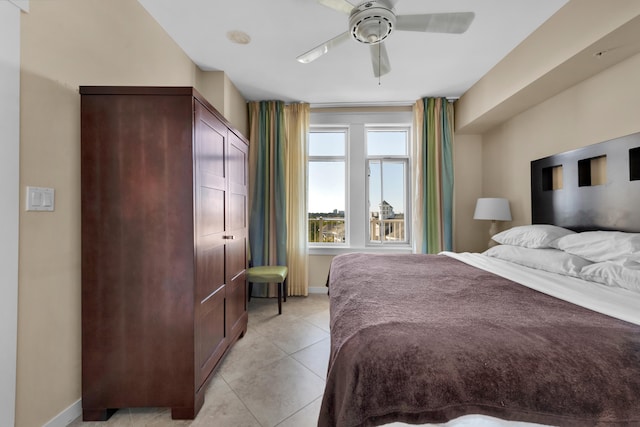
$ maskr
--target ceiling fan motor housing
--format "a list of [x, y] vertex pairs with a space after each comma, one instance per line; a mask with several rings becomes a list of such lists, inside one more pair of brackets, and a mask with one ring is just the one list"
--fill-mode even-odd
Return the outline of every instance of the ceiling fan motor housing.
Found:
[[376, 1], [368, 1], [359, 5], [352, 10], [349, 20], [349, 26], [352, 37], [357, 41], [366, 44], [376, 44], [385, 40], [391, 33], [396, 23], [396, 16], [391, 9]]

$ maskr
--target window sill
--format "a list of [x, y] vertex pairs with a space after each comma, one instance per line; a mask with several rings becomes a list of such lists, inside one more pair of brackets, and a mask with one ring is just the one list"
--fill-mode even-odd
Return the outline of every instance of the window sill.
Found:
[[346, 246], [334, 247], [309, 247], [308, 252], [309, 255], [339, 255], [341, 254], [358, 252], [363, 253], [395, 253], [393, 254], [401, 253], [412, 254], [412, 247], [408, 245], [388, 245], [381, 247], [374, 246], [358, 247], [350, 247]]

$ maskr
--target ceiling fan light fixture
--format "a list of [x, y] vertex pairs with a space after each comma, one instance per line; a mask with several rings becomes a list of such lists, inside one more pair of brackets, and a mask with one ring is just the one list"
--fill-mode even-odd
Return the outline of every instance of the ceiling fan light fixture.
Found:
[[375, 1], [368, 1], [354, 8], [349, 19], [349, 26], [352, 37], [357, 41], [366, 44], [376, 44], [385, 40], [392, 32], [396, 22], [396, 16], [393, 11], [389, 9], [382, 4]]

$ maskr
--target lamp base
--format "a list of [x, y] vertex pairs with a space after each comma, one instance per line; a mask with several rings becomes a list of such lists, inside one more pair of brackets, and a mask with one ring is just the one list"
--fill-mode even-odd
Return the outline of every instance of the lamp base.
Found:
[[489, 234], [490, 238], [488, 243], [488, 247], [490, 248], [496, 245], [498, 243], [491, 239], [494, 235], [498, 233], [498, 230], [497, 221], [492, 219], [491, 224], [489, 231]]

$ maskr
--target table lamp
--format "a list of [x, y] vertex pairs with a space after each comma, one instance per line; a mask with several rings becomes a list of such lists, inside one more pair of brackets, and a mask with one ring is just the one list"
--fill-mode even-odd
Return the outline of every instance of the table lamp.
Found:
[[497, 233], [497, 225], [496, 221], [511, 221], [512, 219], [508, 200], [504, 198], [479, 198], [477, 201], [473, 218], [477, 220], [490, 220], [492, 221], [489, 233], [490, 237], [489, 243], [489, 247], [495, 245], [495, 242], [491, 238], [491, 237]]

